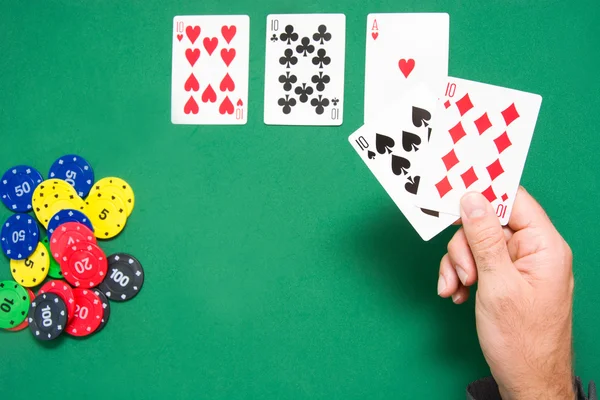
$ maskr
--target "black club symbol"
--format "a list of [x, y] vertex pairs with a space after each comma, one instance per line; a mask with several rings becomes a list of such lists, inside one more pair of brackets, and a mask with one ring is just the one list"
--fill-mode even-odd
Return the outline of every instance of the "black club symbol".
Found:
[[339, 99], [335, 98], [334, 97], [331, 101], [333, 105], [333, 106], [337, 106], [337, 105], [339, 101]]
[[331, 80], [329, 75], [324, 75], [323, 72], [319, 72], [319, 74], [317, 75], [313, 75], [311, 79], [311, 80], [316, 86], [317, 91], [321, 91], [325, 90], [325, 88], [326, 84], [330, 83], [330, 79]]
[[296, 65], [298, 61], [298, 58], [293, 55], [293, 51], [290, 49], [286, 49], [284, 52], [284, 56], [283, 56], [279, 59], [279, 63], [286, 66], [286, 68], [290, 68], [290, 65]]
[[315, 112], [319, 115], [323, 114], [325, 109], [325, 107], [329, 106], [329, 100], [326, 98], [322, 98], [322, 95], [319, 95], [318, 98], [313, 98], [311, 101], [311, 105], [315, 108]]
[[296, 104], [296, 100], [293, 98], [289, 98], [289, 95], [285, 95], [285, 98], [280, 98], [278, 101], [278, 105], [283, 107], [282, 111], [283, 111], [284, 114], [290, 114], [292, 109], [291, 107], [294, 107]]
[[281, 33], [280, 38], [282, 41], [286, 41], [288, 46], [289, 44], [298, 40], [298, 34], [294, 32], [294, 28], [292, 25], [288, 25], [284, 28], [285, 32]]
[[327, 32], [327, 27], [324, 25], [320, 25], [318, 28], [318, 32], [313, 35], [313, 40], [320, 42], [321, 45], [323, 45], [325, 41], [329, 41], [332, 37], [331, 33]]
[[273, 34], [270, 40], [273, 42], [279, 41], [278, 40], [277, 35], [275, 34]]
[[311, 43], [310, 45], [310, 40], [308, 37], [304, 37], [301, 41], [301, 45], [300, 43], [296, 48], [297, 53], [302, 54], [304, 58], [305, 57], [310, 53], [311, 54], [314, 52], [315, 48]]
[[323, 68], [324, 65], [329, 65], [331, 61], [330, 57], [326, 55], [326, 50], [324, 49], [319, 49], [317, 52], [317, 56], [313, 57], [312, 62], [315, 66], [319, 66], [319, 68]]
[[289, 91], [292, 89], [292, 85], [297, 82], [297, 77], [294, 75], [290, 75], [290, 73], [288, 70], [285, 75], [283, 75], [279, 76], [279, 82], [283, 84], [283, 87], [285, 91]]
[[306, 103], [308, 100], [308, 96], [312, 95], [314, 91], [312, 87], [306, 85], [308, 84], [304, 83], [303, 82], [302, 86], [297, 86], [295, 90], [295, 94], [299, 95], [299, 99], [302, 103]]

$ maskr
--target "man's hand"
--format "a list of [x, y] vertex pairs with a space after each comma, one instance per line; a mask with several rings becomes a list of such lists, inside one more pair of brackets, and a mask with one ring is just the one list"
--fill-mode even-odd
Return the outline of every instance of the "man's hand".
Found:
[[479, 193], [468, 193], [461, 199], [461, 216], [463, 227], [459, 229], [448, 245], [448, 252], [441, 260], [438, 294], [443, 297], [451, 297], [458, 305], [469, 298], [469, 286], [479, 281], [476, 296], [476, 325], [481, 348], [499, 387], [503, 399], [574, 399], [572, 376], [572, 298], [574, 283], [572, 271], [572, 254], [568, 245], [554, 227], [542, 207], [521, 187], [516, 198], [508, 227], [502, 228], [490, 203]]

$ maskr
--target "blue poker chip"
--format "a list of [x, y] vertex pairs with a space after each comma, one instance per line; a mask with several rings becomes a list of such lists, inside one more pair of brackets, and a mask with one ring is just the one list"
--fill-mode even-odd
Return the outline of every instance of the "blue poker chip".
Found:
[[27, 214], [12, 214], [2, 226], [0, 237], [1, 245], [4, 254], [11, 259], [18, 260], [27, 259], [36, 249], [40, 239], [39, 234], [39, 228], [35, 220]]
[[47, 230], [48, 238], [50, 239], [55, 230], [61, 225], [68, 222], [77, 222], [81, 223], [89, 228], [93, 233], [94, 229], [90, 220], [85, 214], [80, 211], [72, 209], [64, 209], [57, 212], [50, 220], [48, 224]]
[[42, 176], [35, 168], [24, 165], [20, 165], [9, 169], [4, 173], [0, 182], [0, 197], [5, 206], [14, 212], [27, 212], [32, 210], [32, 198], [34, 190], [43, 180]]
[[56, 160], [52, 165], [49, 172], [49, 179], [56, 178], [64, 180], [74, 187], [76, 191], [81, 198], [86, 198], [94, 183], [94, 173], [90, 164], [83, 158], [77, 155], [72, 154], [63, 156]]

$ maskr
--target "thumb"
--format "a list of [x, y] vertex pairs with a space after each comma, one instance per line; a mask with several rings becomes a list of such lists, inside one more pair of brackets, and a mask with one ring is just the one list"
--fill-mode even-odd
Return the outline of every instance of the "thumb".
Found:
[[510, 271], [514, 269], [507, 247], [504, 234], [499, 220], [490, 203], [481, 193], [471, 192], [464, 195], [461, 200], [461, 216], [464, 232], [475, 261], [477, 267], [479, 282], [483, 283], [492, 276], [505, 275]]

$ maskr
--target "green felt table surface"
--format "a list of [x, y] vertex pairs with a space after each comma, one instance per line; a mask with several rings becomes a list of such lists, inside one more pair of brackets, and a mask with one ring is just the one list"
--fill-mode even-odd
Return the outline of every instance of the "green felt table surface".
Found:
[[[596, 0], [492, 0], [304, 1], [276, 0], [241, 1], [0, 1], [0, 169], [27, 162], [46, 173], [54, 158], [76, 152], [89, 159], [98, 177], [116, 175], [129, 181], [136, 192], [136, 207], [122, 235], [101, 244], [107, 253], [122, 251], [137, 255], [146, 269], [146, 284], [138, 297], [128, 303], [113, 303], [111, 319], [102, 333], [83, 341], [66, 337], [47, 345], [35, 341], [28, 331], [14, 333], [0, 332], [0, 399], [92, 399], [347, 399], [464, 398], [464, 385], [489, 373], [476, 338], [473, 300], [459, 307], [435, 295], [439, 263], [454, 227], [427, 243], [420, 239], [347, 142], [347, 136], [362, 124], [365, 29], [368, 12], [449, 12], [451, 21], [449, 74], [540, 94], [544, 99], [522, 182], [541, 202], [575, 253], [574, 351], [576, 372], [586, 380], [600, 377], [599, 233], [598, 226], [599, 79], [600, 3]], [[267, 13], [341, 12], [347, 14], [346, 117], [341, 127], [265, 127], [262, 116], [266, 17]], [[170, 123], [171, 34], [174, 15], [249, 14], [251, 22], [249, 121], [246, 126], [177, 126]], [[6, 258], [0, 264], [0, 279], [11, 278]], [[0, 220], [11, 214], [2, 207]]]

